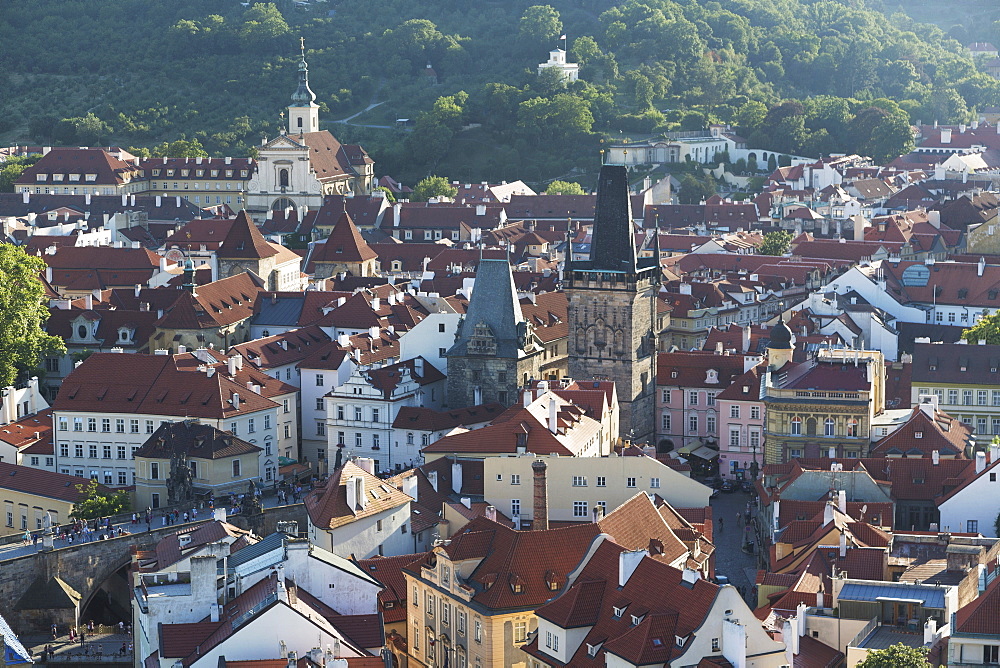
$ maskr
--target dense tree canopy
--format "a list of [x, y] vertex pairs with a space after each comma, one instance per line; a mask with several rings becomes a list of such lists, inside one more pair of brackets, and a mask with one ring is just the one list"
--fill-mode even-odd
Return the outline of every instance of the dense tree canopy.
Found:
[[450, 184], [447, 178], [438, 176], [429, 176], [417, 183], [413, 190], [412, 199], [415, 201], [426, 201], [432, 197], [454, 197], [457, 193], [457, 189]]
[[40, 276], [46, 265], [41, 258], [28, 255], [23, 248], [7, 244], [0, 244], [0, 386], [5, 387], [24, 380], [35, 372], [45, 354], [66, 351], [61, 338], [47, 334], [41, 329], [49, 314], [44, 289]]
[[87, 484], [76, 484], [76, 489], [83, 494], [83, 498], [74, 505], [71, 517], [85, 520], [109, 517], [129, 510], [131, 505], [128, 493], [124, 491], [108, 492], [102, 492], [96, 480], [90, 480]]
[[[7, 3], [0, 15], [0, 41], [19, 45], [0, 52], [0, 141], [89, 145], [114, 143], [152, 149], [180, 140], [195, 142], [212, 155], [245, 155], [284, 124], [279, 115], [295, 88], [300, 36], [306, 39], [311, 84], [326, 123], [362, 112], [354, 125], [331, 126], [340, 140], [364, 143], [382, 170], [413, 182], [434, 171], [464, 180], [527, 178], [540, 183], [574, 169], [595, 170], [600, 139], [699, 128], [714, 121], [735, 123], [752, 146], [790, 154], [858, 152], [883, 160], [910, 147], [909, 124], [916, 121], [964, 122], [983, 106], [1000, 104], [1000, 81], [984, 74], [955, 37], [997, 41], [1000, 33], [989, 20], [949, 32], [875, 9], [884, 5], [823, 0], [721, 0], [703, 3], [671, 0], [550, 0], [546, 3], [460, 3], [450, 0], [352, 0], [302, 7], [288, 0], [243, 5], [219, 0], [38, 0], [32, 3]], [[581, 81], [567, 83], [550, 71], [539, 77], [535, 68], [567, 33], [570, 57], [580, 64]], [[72, 40], [52, 40], [53, 34], [85, 34], [102, 49], [79, 49]], [[416, 121], [412, 133], [395, 127], [397, 117]]]
[[758, 246], [757, 251], [760, 255], [777, 256], [781, 256], [788, 252], [793, 237], [790, 232], [783, 230], [777, 230], [764, 235], [763, 242]]

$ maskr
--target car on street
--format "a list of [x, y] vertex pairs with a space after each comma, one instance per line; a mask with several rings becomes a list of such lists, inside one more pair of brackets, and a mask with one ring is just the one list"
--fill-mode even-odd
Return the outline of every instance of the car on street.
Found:
[[722, 492], [727, 493], [735, 492], [738, 488], [737, 484], [733, 481], [729, 480], [724, 480], [720, 488]]

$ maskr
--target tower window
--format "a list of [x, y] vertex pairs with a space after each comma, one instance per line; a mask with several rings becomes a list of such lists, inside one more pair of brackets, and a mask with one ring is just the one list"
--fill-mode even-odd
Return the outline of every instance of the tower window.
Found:
[[303, 120], [301, 116], [300, 115], [297, 119], [297, 127], [302, 128], [303, 126]]

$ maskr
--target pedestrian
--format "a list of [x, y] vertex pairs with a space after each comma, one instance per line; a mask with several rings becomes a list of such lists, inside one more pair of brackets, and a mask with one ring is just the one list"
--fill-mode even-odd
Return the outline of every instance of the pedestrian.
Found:
[[75, 629], [76, 628], [71, 626], [68, 635], [70, 643], [75, 642], [76, 636]]
[[121, 645], [120, 652], [121, 656], [126, 656], [127, 641], [123, 641]]
[[81, 629], [79, 636], [81, 646], [84, 646], [85, 642], [85, 638], [86, 636], [85, 632]]
[[31, 532], [26, 530], [24, 535], [23, 538], [23, 544], [26, 545], [30, 545], [31, 543]]
[[57, 637], [58, 628], [56, 623], [51, 624], [51, 631], [53, 640], [55, 640]]
[[189, 515], [187, 511], [186, 510], [183, 514], [183, 519], [184, 523], [187, 523], [189, 520]]
[[724, 529], [724, 519], [725, 518], [721, 517], [719, 519], [719, 525], [720, 531], [721, 533]]
[[93, 620], [89, 620], [87, 624], [87, 628], [89, 632], [93, 633], [94, 629], [94, 624]]
[[124, 622], [120, 620], [118, 624], [119, 629], [119, 633], [123, 634], [124, 632]]

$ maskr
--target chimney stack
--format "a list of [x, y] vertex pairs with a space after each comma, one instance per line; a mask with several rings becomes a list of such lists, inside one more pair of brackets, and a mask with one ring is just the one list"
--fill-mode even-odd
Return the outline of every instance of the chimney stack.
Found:
[[986, 453], [982, 451], [976, 452], [975, 465], [975, 473], [978, 475], [984, 471], [986, 467]]
[[546, 530], [549, 528], [548, 524], [546, 463], [539, 459], [532, 462], [533, 480], [533, 530]]

